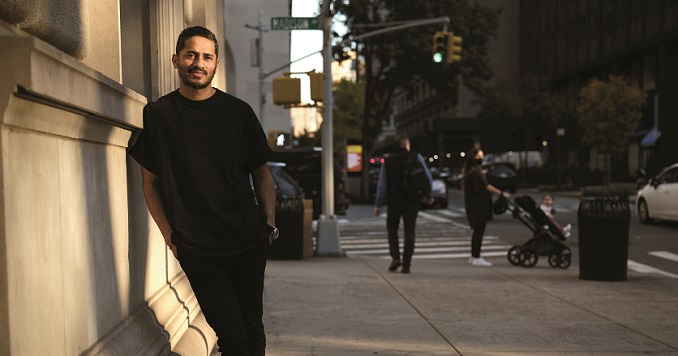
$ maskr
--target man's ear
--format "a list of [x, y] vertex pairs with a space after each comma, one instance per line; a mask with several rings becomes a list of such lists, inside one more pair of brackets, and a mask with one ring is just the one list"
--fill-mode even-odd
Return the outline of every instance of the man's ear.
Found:
[[173, 54], [172, 57], [172, 63], [174, 68], [177, 69], [178, 69], [178, 58], [177, 54]]

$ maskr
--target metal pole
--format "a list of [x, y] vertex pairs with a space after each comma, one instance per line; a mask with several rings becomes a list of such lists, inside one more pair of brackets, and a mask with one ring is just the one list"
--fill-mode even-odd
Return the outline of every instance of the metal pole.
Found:
[[318, 221], [318, 241], [316, 254], [320, 256], [334, 256], [343, 255], [339, 240], [339, 234], [337, 221], [334, 215], [334, 179], [332, 117], [333, 103], [332, 91], [331, 54], [331, 27], [332, 17], [330, 13], [330, 0], [324, 0], [322, 10], [321, 21], [323, 28], [323, 60], [324, 82], [324, 98], [323, 103], [324, 109], [322, 129], [322, 154], [321, 158], [322, 170], [322, 213]]
[[444, 25], [443, 31], [447, 31], [447, 25], [450, 21], [449, 17], [438, 17], [440, 18], [426, 19], [406, 21], [399, 25], [386, 28], [355, 36], [349, 39], [343, 41], [338, 44], [340, 45], [344, 45], [348, 43], [355, 42], [367, 38], [385, 33], [392, 32], [404, 29], [421, 26], [439, 23], [443, 21]]
[[259, 70], [259, 116], [262, 127], [265, 133], [266, 131], [265, 108], [266, 97], [264, 89], [265, 77], [264, 73], [263, 48], [263, 39], [264, 25], [263, 6], [264, 0], [259, 0], [259, 10], [258, 33], [258, 42], [257, 51]]

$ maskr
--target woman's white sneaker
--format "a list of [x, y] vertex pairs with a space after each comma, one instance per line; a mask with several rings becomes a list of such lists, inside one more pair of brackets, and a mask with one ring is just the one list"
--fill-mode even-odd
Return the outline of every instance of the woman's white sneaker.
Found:
[[487, 267], [492, 266], [492, 263], [491, 263], [483, 258], [481, 257], [479, 258], [472, 258], [470, 262], [471, 265], [474, 266]]

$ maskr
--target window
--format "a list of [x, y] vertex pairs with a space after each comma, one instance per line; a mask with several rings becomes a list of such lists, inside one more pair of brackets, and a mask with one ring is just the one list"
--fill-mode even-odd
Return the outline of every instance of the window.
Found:
[[678, 168], [673, 168], [665, 173], [658, 177], [657, 182], [658, 180], [658, 184], [665, 184], [677, 182]]

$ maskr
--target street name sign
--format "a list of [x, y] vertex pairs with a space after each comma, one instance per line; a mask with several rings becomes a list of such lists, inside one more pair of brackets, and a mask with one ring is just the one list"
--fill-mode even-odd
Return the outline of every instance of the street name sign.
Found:
[[319, 30], [319, 19], [316, 17], [272, 17], [271, 20], [271, 30]]

